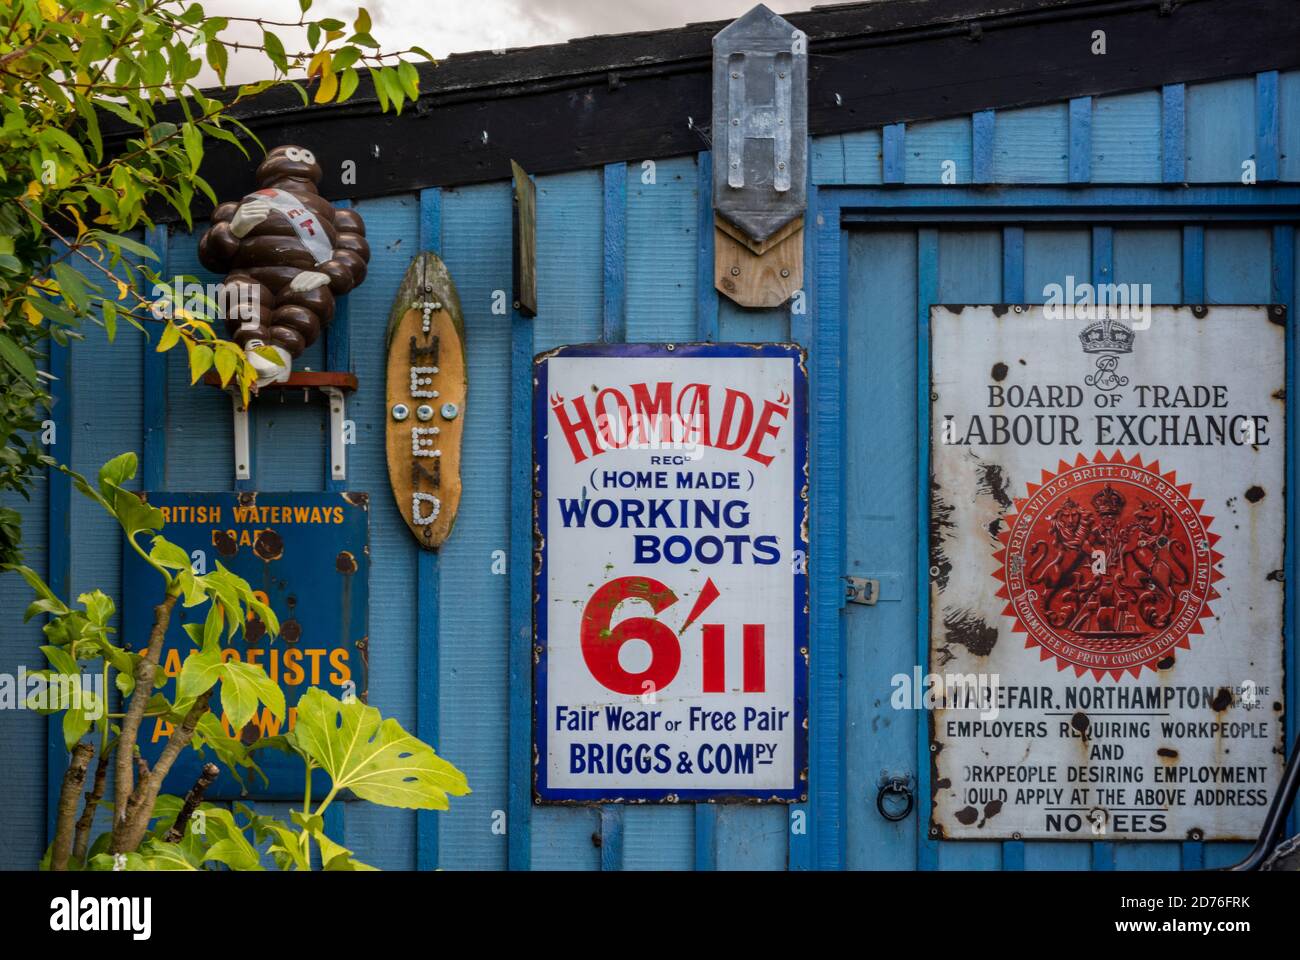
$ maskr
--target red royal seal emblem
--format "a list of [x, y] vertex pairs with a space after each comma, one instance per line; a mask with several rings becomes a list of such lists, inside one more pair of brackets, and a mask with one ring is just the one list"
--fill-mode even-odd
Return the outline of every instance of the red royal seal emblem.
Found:
[[1216, 567], [1223, 556], [1212, 549], [1220, 537], [1207, 529], [1213, 518], [1202, 515], [1203, 500], [1191, 499], [1191, 483], [1179, 484], [1174, 472], [1161, 473], [1157, 461], [1144, 466], [1138, 454], [1127, 460], [1117, 451], [1109, 460], [1100, 452], [1090, 461], [1081, 453], [1072, 466], [1061, 460], [1055, 473], [1043, 470], [1040, 484], [1028, 483], [1026, 498], [1017, 499], [998, 536], [1002, 545], [996, 553], [1001, 565], [995, 576], [1003, 583], [996, 595], [1008, 601], [1004, 614], [1015, 619], [1014, 631], [1026, 634], [1026, 647], [1040, 647], [1043, 661], [1055, 656], [1059, 670], [1073, 667], [1077, 677], [1090, 671], [1097, 680], [1108, 674], [1117, 679], [1126, 671], [1137, 677], [1145, 665], [1155, 669], [1178, 647], [1190, 648], [1189, 635], [1203, 633], [1201, 619], [1213, 616], [1209, 603], [1219, 597], [1212, 584], [1223, 576]]

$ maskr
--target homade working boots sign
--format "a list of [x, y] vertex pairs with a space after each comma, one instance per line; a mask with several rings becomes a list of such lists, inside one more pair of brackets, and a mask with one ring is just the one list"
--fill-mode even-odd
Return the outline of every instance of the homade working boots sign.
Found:
[[808, 528], [806, 373], [801, 349], [787, 344], [611, 344], [560, 348], [536, 359], [534, 384], [535, 506], [535, 788], [539, 800], [575, 801], [744, 799], [801, 801], [807, 794]]
[[1285, 312], [1275, 307], [1155, 307], [1135, 321], [1106, 308], [1052, 316], [1042, 307], [933, 307], [931, 314], [930, 694], [932, 838], [1172, 840], [1251, 839], [1259, 829], [1282, 772], [1284, 740]]

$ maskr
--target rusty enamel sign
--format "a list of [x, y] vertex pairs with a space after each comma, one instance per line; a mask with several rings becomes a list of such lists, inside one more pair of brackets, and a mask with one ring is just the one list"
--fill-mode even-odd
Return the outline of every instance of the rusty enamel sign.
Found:
[[1285, 523], [1285, 323], [1278, 307], [1077, 307], [934, 307], [931, 312], [930, 674], [907, 679], [930, 697], [932, 837], [963, 839], [1204, 840], [1253, 838], [1260, 828], [1283, 765], [1283, 534]]
[[611, 344], [562, 348], [539, 357], [534, 367], [535, 533], [535, 795], [548, 801], [802, 800], [807, 792], [807, 662], [808, 654], [806, 370], [800, 348], [786, 344]]
[[[243, 730], [231, 729], [216, 694], [211, 709], [226, 734], [248, 743], [286, 733], [295, 724], [298, 700], [308, 688], [319, 685], [337, 697], [367, 698], [368, 685], [369, 496], [365, 493], [149, 492], [143, 496], [164, 514], [163, 535], [190, 555], [196, 573], [215, 571], [218, 563], [244, 579], [280, 619], [280, 635], [272, 640], [261, 623], [251, 618], [227, 645], [225, 657], [259, 665], [284, 689], [288, 716], [278, 719], [263, 705]], [[207, 799], [301, 800], [304, 787], [302, 761], [273, 749], [255, 751], [254, 758], [265, 777], [250, 769], [241, 770], [205, 747], [202, 754], [184, 750], [171, 772], [177, 784], [193, 784], [205, 762], [216, 759], [223, 772], [207, 791]], [[127, 545], [123, 565], [124, 611], [123, 637], [133, 640], [146, 636], [160, 595], [158, 575]], [[169, 698], [186, 657], [198, 650], [184, 628], [195, 612], [177, 604], [162, 648], [161, 671]], [[140, 734], [140, 753], [152, 765], [172, 732], [166, 717], [148, 716]], [[329, 790], [329, 779], [317, 772], [312, 790]], [[208, 609], [197, 608], [200, 623]]]

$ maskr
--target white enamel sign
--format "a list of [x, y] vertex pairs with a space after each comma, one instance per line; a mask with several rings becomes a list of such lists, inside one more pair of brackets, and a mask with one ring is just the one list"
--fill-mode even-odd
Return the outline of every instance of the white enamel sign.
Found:
[[806, 379], [801, 352], [792, 344], [636, 345], [570, 346], [538, 357], [535, 367], [534, 416], [536, 537], [534, 731], [536, 792], [539, 799], [577, 801], [738, 799], [797, 800], [806, 797], [807, 575]]
[[931, 321], [930, 673], [910, 679], [932, 696], [932, 831], [935, 837], [1165, 840], [1254, 838], [1280, 777], [1283, 758], [1283, 533], [1285, 525], [1285, 326], [1266, 307], [1157, 307], [1131, 320], [1029, 307], [933, 307]]

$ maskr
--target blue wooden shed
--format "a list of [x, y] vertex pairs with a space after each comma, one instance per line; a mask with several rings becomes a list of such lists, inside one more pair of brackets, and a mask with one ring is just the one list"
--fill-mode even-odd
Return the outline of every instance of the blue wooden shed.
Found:
[[[355, 372], [361, 385], [347, 408], [356, 430], [345, 484], [330, 478], [323, 409], [293, 402], [256, 411], [252, 489], [370, 491], [370, 699], [468, 773], [474, 792], [440, 815], [340, 804], [335, 826], [359, 859], [387, 869], [1197, 869], [1237, 861], [1242, 843], [941, 841], [928, 835], [926, 810], [892, 823], [875, 811], [880, 775], [913, 777], [918, 798], [930, 796], [929, 732], [922, 714], [889, 709], [889, 678], [927, 660], [929, 306], [944, 303], [1042, 303], [1045, 286], [1068, 274], [1097, 281], [1151, 283], [1157, 304], [1280, 303], [1288, 307], [1288, 406], [1294, 411], [1295, 309], [1300, 280], [1300, 13], [1287, 1], [883, 0], [789, 15], [809, 37], [809, 182], [803, 294], [780, 308], [744, 310], [714, 290], [708, 42], [724, 23], [451, 58], [423, 74], [421, 99], [400, 117], [381, 113], [365, 83], [352, 103], [307, 111], [277, 101], [247, 118], [265, 142], [311, 145], [328, 174], [353, 160], [356, 179], [322, 188], [363, 213], [373, 254], [368, 281], [346, 299], [328, 334], [298, 365]], [[806, 804], [535, 805], [531, 792], [531, 368], [537, 352], [590, 341], [795, 341], [809, 350], [812, 478], [809, 798]], [[439, 552], [419, 551], [387, 494], [384, 324], [396, 289], [414, 253], [436, 250], [451, 270], [465, 313], [470, 383], [461, 516]], [[54, 352], [56, 456], [85, 472], [125, 449], [141, 453], [143, 489], [180, 491], [233, 490], [229, 401], [217, 390], [190, 386], [183, 359], [126, 336], [109, 349], [93, 329], [85, 342]], [[55, 474], [23, 508], [30, 561], [65, 595], [96, 587], [121, 593], [119, 532]], [[46, 847], [49, 804], [67, 762], [62, 744], [35, 713], [12, 712], [0, 721], [0, 868], [32, 868]], [[538, 316], [498, 308], [511, 283], [511, 158], [536, 178]], [[15, 577], [0, 577], [0, 670], [32, 662], [40, 625], [20, 623], [27, 587]], [[1286, 513], [1286, 733], [1296, 740], [1295, 498]], [[146, 236], [169, 274], [205, 275], [184, 226], [161, 223]], [[248, 164], [214, 150], [212, 179], [221, 197], [242, 191]], [[879, 604], [846, 605], [844, 575], [878, 579]], [[1288, 490], [1295, 490], [1296, 416], [1288, 416]]]

